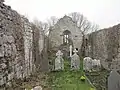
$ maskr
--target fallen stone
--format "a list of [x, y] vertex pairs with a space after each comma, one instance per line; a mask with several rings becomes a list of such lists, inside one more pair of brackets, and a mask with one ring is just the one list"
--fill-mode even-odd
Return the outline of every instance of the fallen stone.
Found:
[[32, 89], [30, 90], [42, 90], [42, 87], [41, 86], [37, 86]]

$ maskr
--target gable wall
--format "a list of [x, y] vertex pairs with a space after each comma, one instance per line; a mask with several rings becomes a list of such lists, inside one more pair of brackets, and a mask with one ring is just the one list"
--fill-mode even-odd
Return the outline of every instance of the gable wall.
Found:
[[[74, 22], [70, 19], [72, 18], [68, 18], [66, 15], [65, 17], [61, 18], [58, 22], [54, 27], [54, 28], [50, 33], [50, 40], [52, 44], [52, 47], [59, 47], [62, 43], [63, 45], [63, 37], [61, 36], [65, 30], [69, 30], [71, 32], [72, 36], [71, 38], [72, 38], [74, 46], [75, 47], [80, 49], [81, 48], [82, 40], [82, 36], [81, 32]], [[76, 36], [78, 37], [75, 37]]]

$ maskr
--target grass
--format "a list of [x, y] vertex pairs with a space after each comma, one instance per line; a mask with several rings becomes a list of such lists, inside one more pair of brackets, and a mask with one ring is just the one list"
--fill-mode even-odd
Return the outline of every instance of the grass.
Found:
[[60, 71], [52, 72], [50, 74], [50, 80], [49, 81], [52, 87], [52, 90], [95, 90], [93, 89], [92, 89], [90, 85], [87, 81], [83, 82], [80, 80], [80, 78], [83, 74], [82, 62], [81, 65], [80, 70], [76, 71], [71, 71], [69, 67], [70, 67], [70, 61], [69, 60], [65, 60], [64, 64], [65, 66], [65, 70], [64, 71]]

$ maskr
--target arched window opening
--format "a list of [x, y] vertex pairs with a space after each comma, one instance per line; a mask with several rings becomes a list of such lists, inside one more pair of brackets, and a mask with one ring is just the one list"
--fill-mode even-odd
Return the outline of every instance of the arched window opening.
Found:
[[71, 32], [69, 30], [65, 30], [63, 33], [63, 44], [69, 44], [71, 39]]
[[65, 43], [69, 43], [68, 38], [69, 40], [69, 36], [68, 35], [64, 35], [64, 41]]

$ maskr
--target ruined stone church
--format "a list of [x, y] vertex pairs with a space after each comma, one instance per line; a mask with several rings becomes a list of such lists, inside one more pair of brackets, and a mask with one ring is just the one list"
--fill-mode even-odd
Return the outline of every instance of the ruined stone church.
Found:
[[[65, 52], [70, 50], [69, 48], [71, 44], [73, 48], [74, 49], [78, 48], [76, 49], [80, 50], [82, 46], [83, 40], [82, 32], [77, 26], [72, 19], [68, 16], [64, 16], [63, 18], [59, 19], [57, 23], [50, 30], [49, 37], [45, 36], [43, 30], [40, 28], [38, 28], [26, 18], [22, 16], [14, 10], [11, 9], [11, 7], [4, 4], [4, 0], [0, 0], [0, 90], [10, 90], [8, 86], [12, 86], [12, 81], [20, 79], [22, 80], [25, 78], [27, 78], [37, 72], [39, 71], [37, 70], [48, 72], [50, 67], [50, 63], [49, 62], [51, 58], [47, 57], [50, 55], [49, 54], [48, 52], [50, 48], [48, 47], [49, 45], [52, 49], [55, 48], [56, 50], [60, 49], [63, 53], [64, 55], [67, 54], [63, 52]], [[103, 67], [103, 69], [109, 70], [113, 70], [120, 71], [120, 24], [119, 24], [112, 27], [100, 30], [89, 34], [85, 40], [85, 55], [91, 57], [91, 58], [100, 60]], [[115, 77], [114, 73], [111, 77]], [[13, 89], [16, 90], [21, 90], [19, 89]], [[52, 54], [54, 53], [53, 51]], [[103, 80], [104, 82], [104, 77]]]
[[81, 49], [82, 41], [82, 32], [77, 26], [72, 19], [73, 18], [69, 18], [71, 17], [65, 15], [63, 18], [59, 19], [59, 20], [54, 26], [50, 32], [49, 38], [52, 45], [51, 44], [52, 49], [54, 47], [59, 47], [64, 45], [68, 45], [68, 48], [70, 44], [71, 45], [74, 47], [75, 50], [77, 48], [79, 50]]

